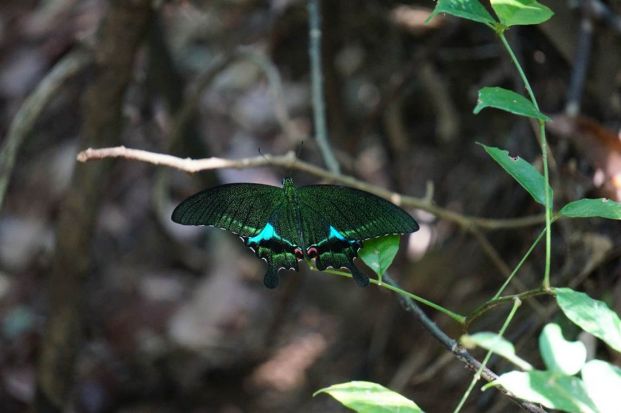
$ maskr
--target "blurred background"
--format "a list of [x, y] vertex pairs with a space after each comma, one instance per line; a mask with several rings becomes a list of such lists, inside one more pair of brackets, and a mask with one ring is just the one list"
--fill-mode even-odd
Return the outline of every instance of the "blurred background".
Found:
[[[261, 284], [265, 266], [235, 236], [222, 231], [176, 225], [170, 221], [171, 211], [180, 200], [209, 186], [230, 182], [256, 182], [279, 185], [283, 176], [292, 176], [299, 185], [319, 182], [315, 176], [280, 168], [211, 171], [194, 175], [130, 160], [75, 162], [79, 148], [119, 145], [194, 158], [213, 156], [232, 159], [296, 151], [302, 160], [324, 167], [313, 133], [309, 70], [307, 6], [302, 0], [129, 1], [79, 0], [5, 0], [0, 3], [0, 134], [3, 144], [1, 178], [8, 185], [0, 213], [0, 412], [55, 411], [61, 404], [76, 412], [339, 412], [345, 410], [326, 395], [312, 397], [314, 390], [353, 379], [375, 381], [412, 398], [428, 412], [452, 411], [473, 375], [432, 339], [393, 295], [374, 287], [359, 289], [349, 280], [307, 270], [283, 274], [278, 290], [268, 290]], [[529, 121], [494, 110], [472, 115], [479, 87], [499, 86], [522, 91], [520, 81], [494, 34], [480, 24], [441, 16], [424, 25], [434, 3], [430, 1], [322, 1], [325, 100], [331, 143], [344, 173], [394, 191], [418, 197], [431, 196], [435, 204], [465, 215], [505, 219], [542, 213], [538, 205], [490, 160], [475, 141], [506, 148], [539, 166], [539, 148]], [[618, 1], [544, 1], [557, 15], [539, 27], [513, 27], [508, 33], [545, 113], [555, 115], [550, 130], [552, 180], [557, 206], [585, 196], [621, 199], [621, 5]], [[391, 272], [404, 288], [464, 315], [491, 297], [538, 233], [540, 225], [484, 232], [489, 244], [453, 223], [421, 210], [411, 210], [422, 230], [405, 239]], [[584, 290], [621, 311], [621, 225], [609, 220], [572, 220], [555, 224], [552, 284]], [[543, 323], [557, 316], [552, 301], [531, 298], [507, 331], [520, 356], [541, 367], [536, 339]], [[73, 67], [54, 87], [35, 118], [25, 120], [16, 116], [36, 87], [69, 59]], [[465, 411], [507, 412], [519, 409], [492, 389], [472, 397]], [[538, 248], [518, 277], [524, 289], [536, 287], [542, 278], [543, 248]], [[501, 307], [474, 323], [471, 331], [498, 330], [508, 310]], [[427, 311], [449, 335], [458, 338], [464, 331], [447, 317]], [[13, 169], [7, 159], [9, 136], [22, 133]], [[591, 341], [590, 350], [600, 358], [621, 363], [602, 345]], [[499, 374], [510, 367], [494, 357], [489, 366]]]

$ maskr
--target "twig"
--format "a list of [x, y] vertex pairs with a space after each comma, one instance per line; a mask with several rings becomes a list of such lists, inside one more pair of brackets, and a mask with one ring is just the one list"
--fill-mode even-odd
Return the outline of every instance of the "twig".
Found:
[[177, 141], [182, 130], [195, 111], [200, 102], [205, 90], [212, 82], [215, 77], [235, 61], [246, 60], [257, 65], [266, 77], [274, 102], [274, 109], [277, 121], [288, 139], [296, 144], [304, 138], [304, 134], [292, 122], [286, 106], [281, 77], [273, 62], [262, 52], [246, 47], [240, 47], [233, 52], [215, 58], [213, 62], [199, 77], [192, 88], [192, 93], [185, 102], [174, 119], [171, 131], [172, 140]]
[[[420, 307], [411, 298], [400, 296], [407, 309], [419, 320], [426, 330], [430, 332], [433, 337], [471, 370], [477, 373], [480, 368], [480, 377], [489, 382], [496, 380], [499, 376], [487, 367], [482, 367], [481, 363], [475, 358], [462, 346], [458, 342], [447, 335], [434, 321], [430, 319]], [[545, 413], [545, 410], [533, 403], [518, 399], [502, 387], [495, 387], [509, 397], [523, 409], [529, 412]], [[386, 283], [398, 288], [398, 285], [388, 274], [384, 274], [383, 278]]]
[[176, 113], [172, 122], [170, 134], [172, 142], [177, 142], [181, 139], [181, 135], [186, 125], [194, 114], [196, 109], [199, 104], [204, 91], [211, 83], [215, 76], [221, 72], [232, 60], [232, 56], [216, 56], [212, 61], [208, 68], [198, 78], [198, 79], [192, 87], [192, 94], [186, 99], [181, 107]]
[[19, 148], [32, 129], [39, 116], [48, 103], [58, 92], [66, 80], [79, 72], [93, 60], [91, 54], [83, 50], [77, 50], [64, 57], [39, 84], [36, 89], [24, 102], [11, 123], [7, 135], [0, 151], [0, 209], [1, 209], [8, 184]]
[[118, 146], [98, 149], [89, 148], [77, 154], [77, 160], [83, 162], [96, 159], [115, 158], [122, 158], [141, 161], [157, 165], [166, 166], [191, 173], [207, 170], [229, 168], [242, 169], [271, 166], [275, 166], [302, 171], [326, 180], [343, 184], [378, 195], [389, 200], [397, 205], [425, 210], [439, 218], [453, 222], [465, 229], [476, 227], [491, 230], [525, 227], [542, 223], [545, 218], [541, 215], [536, 215], [510, 219], [494, 219], [474, 217], [460, 214], [432, 204], [428, 199], [402, 195], [359, 180], [350, 176], [334, 174], [324, 169], [298, 159], [293, 152], [278, 156], [269, 155], [233, 160], [213, 157], [201, 159], [180, 158], [170, 155], [151, 152]]
[[621, 16], [618, 15], [612, 12], [608, 6], [604, 4], [601, 0], [587, 0], [584, 2], [588, 10], [588, 11], [593, 18], [602, 21], [607, 24], [610, 28], [614, 30], [618, 33], [621, 33]]
[[262, 70], [268, 82], [272, 96], [274, 100], [274, 109], [276, 117], [281, 127], [287, 138], [294, 144], [298, 144], [304, 139], [304, 135], [299, 129], [291, 120], [285, 101], [284, 90], [280, 73], [275, 65], [267, 55], [254, 49], [246, 48], [241, 48], [238, 53], [254, 63]]
[[449, 83], [439, 75], [442, 72], [436, 69], [429, 59], [424, 59], [420, 64], [419, 74], [421, 82], [436, 115], [436, 125], [437, 135], [441, 144], [446, 144], [454, 142], [460, 131], [460, 121], [459, 114], [451, 97], [448, 88]]
[[309, 51], [311, 66], [311, 82], [314, 122], [315, 132], [320, 151], [328, 169], [335, 175], [340, 175], [340, 167], [332, 150], [329, 141], [326, 123], [323, 89], [321, 50], [321, 21], [319, 0], [308, 0], [309, 28]]

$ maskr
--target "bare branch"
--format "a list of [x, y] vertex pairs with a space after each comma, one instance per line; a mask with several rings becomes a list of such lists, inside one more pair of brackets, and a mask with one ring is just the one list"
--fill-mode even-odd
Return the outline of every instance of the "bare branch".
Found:
[[544, 219], [543, 215], [535, 215], [512, 219], [491, 219], [467, 216], [435, 205], [427, 198], [420, 198], [399, 194], [359, 180], [350, 176], [335, 174], [299, 159], [291, 152], [284, 155], [264, 155], [256, 157], [233, 160], [213, 157], [202, 159], [181, 158], [169, 155], [134, 149], [121, 146], [97, 149], [89, 148], [79, 153], [76, 158], [81, 162], [97, 159], [112, 158], [122, 158], [140, 161], [169, 167], [191, 173], [207, 170], [230, 168], [241, 169], [260, 167], [275, 166], [302, 171], [326, 180], [343, 184], [381, 196], [400, 206], [420, 209], [428, 212], [439, 218], [453, 222], [465, 229], [476, 227], [491, 230], [522, 227], [540, 224]]

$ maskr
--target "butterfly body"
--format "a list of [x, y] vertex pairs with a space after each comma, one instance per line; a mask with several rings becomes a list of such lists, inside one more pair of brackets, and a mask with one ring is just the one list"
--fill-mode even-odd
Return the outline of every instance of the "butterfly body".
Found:
[[351, 272], [354, 279], [361, 287], [369, 284], [368, 278], [357, 269], [353, 262], [364, 240], [391, 234], [402, 234], [418, 230], [418, 225], [412, 217], [400, 208], [385, 200], [369, 193], [351, 188], [337, 185], [313, 185], [296, 187], [290, 178], [284, 178], [282, 188], [266, 185], [246, 183], [220, 185], [198, 193], [183, 201], [174, 211], [172, 217], [174, 222], [187, 225], [206, 225], [218, 227], [240, 235], [246, 246], [269, 265], [263, 283], [269, 288], [275, 288], [279, 282], [278, 272], [282, 269], [299, 271], [298, 261], [314, 259], [316, 267], [321, 270], [331, 267], [336, 269], [345, 268]]

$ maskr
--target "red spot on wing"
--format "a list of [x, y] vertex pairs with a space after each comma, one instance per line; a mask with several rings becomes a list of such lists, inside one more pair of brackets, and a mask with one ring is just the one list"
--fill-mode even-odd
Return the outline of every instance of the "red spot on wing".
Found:
[[298, 260], [302, 260], [304, 258], [303, 251], [299, 248], [296, 247], [294, 250], [294, 253], [296, 257]]

